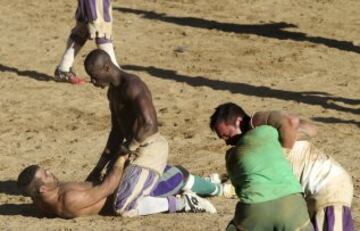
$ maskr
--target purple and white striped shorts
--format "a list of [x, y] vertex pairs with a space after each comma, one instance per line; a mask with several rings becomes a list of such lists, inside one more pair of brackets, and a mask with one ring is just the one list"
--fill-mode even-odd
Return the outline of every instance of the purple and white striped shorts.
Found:
[[159, 175], [154, 171], [135, 165], [130, 165], [126, 167], [126, 168], [121, 182], [115, 195], [114, 204], [113, 204], [115, 212], [119, 215], [124, 216], [137, 216], [138, 212], [136, 208], [138, 200], [143, 197], [149, 195], [158, 181]]
[[[110, 0], [78, 0], [78, 6], [75, 15], [75, 17], [77, 21], [87, 23], [91, 21], [95, 21], [98, 17], [103, 17], [104, 21], [106, 22], [110, 22], [111, 20], [111, 5]], [[97, 12], [101, 12], [99, 16]]]
[[175, 166], [167, 165], [163, 173], [160, 177], [158, 182], [156, 186], [151, 193], [150, 196], [159, 197], [165, 197], [174, 196], [178, 194], [182, 189], [189, 174], [186, 169], [180, 166]]
[[111, 42], [112, 34], [112, 9], [110, 0], [78, 0], [78, 6], [75, 13], [76, 23], [75, 27], [72, 29], [71, 34], [73, 40], [78, 41], [79, 44], [83, 44], [87, 39], [91, 39], [102, 38], [107, 40], [100, 43]]
[[351, 211], [350, 207], [345, 206], [341, 205], [333, 205], [335, 206], [330, 206], [326, 207], [321, 210], [316, 212], [316, 214], [312, 217], [311, 221], [314, 227], [314, 231], [352, 231], [354, 230], [354, 226], [352, 218]]

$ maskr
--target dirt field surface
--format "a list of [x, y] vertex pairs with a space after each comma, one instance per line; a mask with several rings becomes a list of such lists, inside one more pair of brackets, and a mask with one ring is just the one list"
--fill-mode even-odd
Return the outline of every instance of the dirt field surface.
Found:
[[[165, 0], [115, 0], [113, 4], [114, 29], [114, 43], [118, 60], [124, 69], [140, 76], [148, 85], [152, 92], [160, 123], [160, 130], [170, 143], [170, 164], [181, 164], [192, 172], [203, 176], [213, 172], [225, 172], [224, 161], [225, 145], [208, 129], [209, 117], [218, 104], [230, 101], [240, 104], [249, 112], [274, 109], [291, 111], [314, 121], [319, 127], [319, 134], [313, 141], [316, 145], [330, 154], [347, 169], [354, 179], [354, 194], [352, 211], [356, 228], [360, 229], [360, 115], [360, 0], [222, 0]], [[21, 196], [16, 188], [16, 179], [21, 169], [30, 164], [38, 163], [52, 170], [62, 180], [83, 180], [94, 165], [105, 145], [110, 126], [110, 121], [106, 90], [96, 88], [89, 84], [78, 86], [53, 81], [53, 73], [61, 58], [69, 32], [74, 23], [75, 0], [20, 0], [12, 1], [0, 0], [0, 124], [0, 230], [223, 230], [232, 217], [237, 200], [218, 198], [210, 199], [218, 210], [218, 214], [165, 214], [134, 218], [106, 217], [96, 216], [73, 219], [46, 218], [32, 205], [29, 199]], [[88, 80], [83, 67], [84, 56], [95, 47], [94, 41], [89, 41], [78, 56], [74, 66], [78, 73]]]

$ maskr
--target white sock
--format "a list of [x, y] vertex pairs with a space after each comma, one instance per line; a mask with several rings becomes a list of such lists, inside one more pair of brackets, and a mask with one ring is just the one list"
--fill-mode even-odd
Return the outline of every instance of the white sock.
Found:
[[97, 46], [98, 48], [103, 50], [110, 56], [111, 60], [115, 65], [121, 69], [118, 63], [117, 62], [114, 51], [113, 44], [110, 42], [106, 42], [108, 43], [97, 44]]
[[71, 39], [69, 38], [67, 42], [67, 47], [64, 53], [61, 61], [59, 65], [60, 72], [61, 71], [68, 72], [74, 63], [75, 57], [78, 53], [82, 47], [82, 46], [76, 43]]
[[169, 208], [169, 203], [167, 198], [153, 197], [148, 196], [146, 197], [140, 198], [137, 203], [137, 208], [139, 212], [139, 215], [146, 215], [159, 213], [168, 212]]
[[184, 191], [191, 190], [195, 182], [195, 179], [193, 175], [189, 174], [188, 178], [184, 185], [182, 189]]

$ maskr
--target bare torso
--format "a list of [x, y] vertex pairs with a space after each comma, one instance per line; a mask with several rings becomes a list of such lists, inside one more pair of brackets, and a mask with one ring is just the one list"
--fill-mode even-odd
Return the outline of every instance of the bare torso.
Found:
[[[141, 140], [154, 133], [157, 132], [157, 119], [155, 110], [152, 101], [151, 94], [149, 90], [139, 77], [125, 73], [124, 74], [122, 83], [119, 87], [110, 86], [108, 92], [108, 97], [110, 104], [111, 111], [113, 119], [117, 125], [117, 128], [121, 134], [127, 141], [131, 141], [133, 139]], [[151, 124], [152, 128], [146, 131], [147, 124]]]
[[42, 210], [48, 214], [53, 214], [65, 218], [69, 218], [88, 215], [93, 215], [98, 214], [102, 211], [108, 210], [105, 208], [105, 204], [107, 197], [102, 199], [89, 206], [82, 208], [73, 208], [72, 206], [77, 198], [73, 199], [71, 195], [82, 192], [88, 190], [93, 187], [92, 183], [88, 182], [69, 182], [65, 183], [61, 183], [58, 190], [58, 196], [57, 200], [53, 201], [48, 199], [41, 201], [34, 201]]

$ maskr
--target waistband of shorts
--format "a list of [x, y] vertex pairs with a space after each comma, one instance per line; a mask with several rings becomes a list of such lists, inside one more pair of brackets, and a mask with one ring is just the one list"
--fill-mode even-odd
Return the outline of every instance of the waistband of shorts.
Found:
[[153, 134], [148, 137], [143, 141], [139, 144], [141, 145], [144, 145], [150, 143], [159, 138], [163, 136], [160, 135], [160, 132], [157, 132]]

